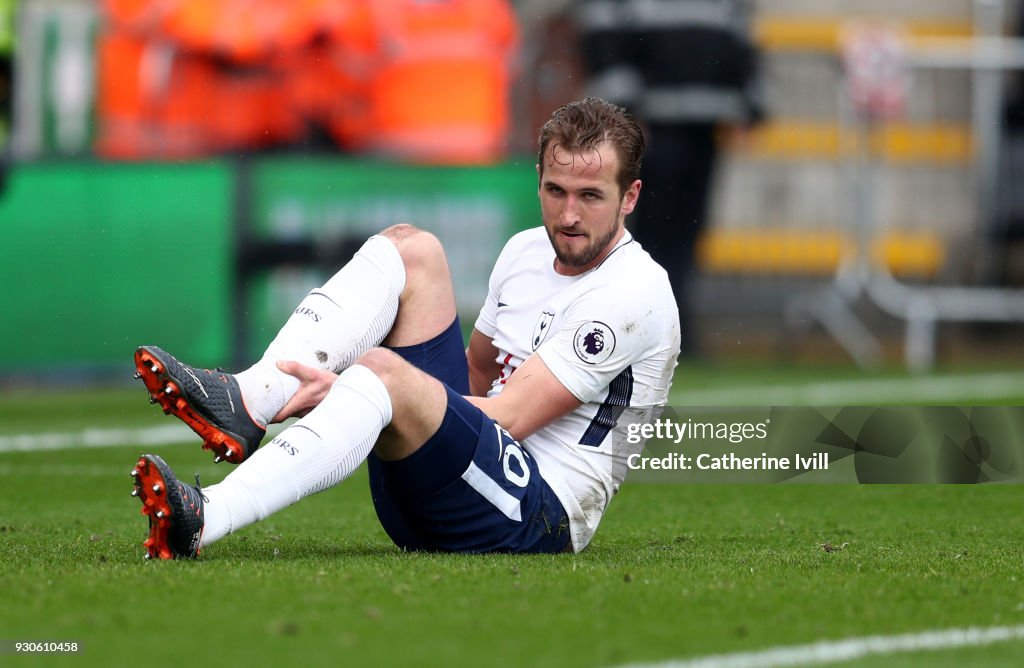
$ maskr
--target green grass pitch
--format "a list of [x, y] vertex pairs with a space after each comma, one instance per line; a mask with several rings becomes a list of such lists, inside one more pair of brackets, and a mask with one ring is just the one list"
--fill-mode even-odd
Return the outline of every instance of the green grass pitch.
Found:
[[[342, 484], [211, 546], [197, 561], [150, 563], [142, 559], [145, 522], [130, 492], [129, 470], [140, 452], [157, 451], [184, 477], [196, 470], [209, 485], [228, 473], [196, 445], [134, 446], [0, 452], [0, 612], [0, 665], [121, 665], [552, 666], [610, 666], [749, 651], [825, 640], [965, 627], [1024, 625], [1024, 524], [1020, 486], [690, 485], [625, 484], [590, 548], [579, 555], [487, 556], [405, 554], [393, 547], [375, 520], [363, 470]], [[160, 426], [169, 423], [137, 390], [0, 394], [0, 436], [100, 428]], [[1024, 640], [980, 647], [880, 656], [843, 665], [1019, 665]], [[677, 393], [708, 385], [823, 382], [822, 375], [802, 370], [683, 369]], [[77, 641], [83, 649], [73, 657], [11, 655], [9, 643], [24, 640]], [[1022, 396], [1006, 396], [1004, 403], [1021, 403]]]

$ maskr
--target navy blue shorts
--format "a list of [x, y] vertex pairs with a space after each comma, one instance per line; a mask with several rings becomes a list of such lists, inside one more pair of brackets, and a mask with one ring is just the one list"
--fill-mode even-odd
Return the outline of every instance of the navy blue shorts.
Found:
[[440, 428], [419, 450], [403, 460], [385, 462], [372, 453], [368, 458], [371, 493], [380, 522], [393, 541], [402, 549], [459, 552], [562, 552], [569, 543], [569, 520], [558, 499], [540, 474], [535, 461], [509, 434], [461, 395], [468, 394], [468, 370], [458, 317], [445, 332], [425, 344], [391, 349], [415, 366], [435, 377], [446, 385], [448, 406]]

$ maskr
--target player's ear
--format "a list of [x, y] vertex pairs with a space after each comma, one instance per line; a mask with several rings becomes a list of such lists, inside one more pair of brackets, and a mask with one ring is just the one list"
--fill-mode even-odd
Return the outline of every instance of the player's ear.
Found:
[[631, 183], [624, 193], [621, 208], [621, 214], [626, 215], [632, 213], [638, 201], [639, 195], [642, 185], [641, 180], [637, 179]]

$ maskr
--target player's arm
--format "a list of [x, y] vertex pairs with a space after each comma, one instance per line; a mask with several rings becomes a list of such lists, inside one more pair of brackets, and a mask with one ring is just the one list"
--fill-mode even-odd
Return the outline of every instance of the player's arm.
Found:
[[492, 397], [468, 397], [469, 401], [480, 408], [489, 417], [495, 420], [517, 440], [525, 438], [538, 430], [579, 407], [582, 403], [555, 377], [541, 358], [536, 354], [530, 356], [510, 377], [499, 395]]
[[471, 395], [478, 397], [484, 397], [499, 374], [501, 366], [497, 361], [498, 351], [489, 337], [474, 328], [471, 333], [469, 345], [466, 351], [469, 374], [469, 382]]

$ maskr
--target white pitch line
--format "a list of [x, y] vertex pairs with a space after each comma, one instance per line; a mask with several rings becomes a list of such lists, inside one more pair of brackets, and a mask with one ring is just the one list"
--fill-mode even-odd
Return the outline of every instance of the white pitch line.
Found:
[[759, 651], [712, 655], [685, 660], [672, 660], [658, 663], [630, 664], [621, 668], [768, 668], [822, 664], [849, 661], [871, 655], [878, 655], [974, 647], [1024, 639], [1024, 625], [981, 628], [976, 627], [927, 631], [919, 633], [887, 636], [871, 636], [833, 641], [823, 641], [805, 645], [782, 646]]
[[961, 401], [966, 397], [978, 399], [996, 399], [1024, 395], [1024, 372], [879, 379], [849, 380], [823, 383], [753, 386], [687, 391], [670, 394], [672, 405], [709, 406], [761, 405], [759, 406], [879, 404], [917, 402]]
[[[180, 421], [159, 426], [132, 429], [124, 428], [88, 428], [75, 432], [55, 432], [26, 434], [0, 435], [0, 453], [9, 452], [32, 452], [92, 448], [118, 447], [131, 445], [144, 446], [159, 446], [176, 444], [199, 443], [199, 437]], [[279, 425], [274, 425], [267, 433], [271, 438], [283, 428]]]

